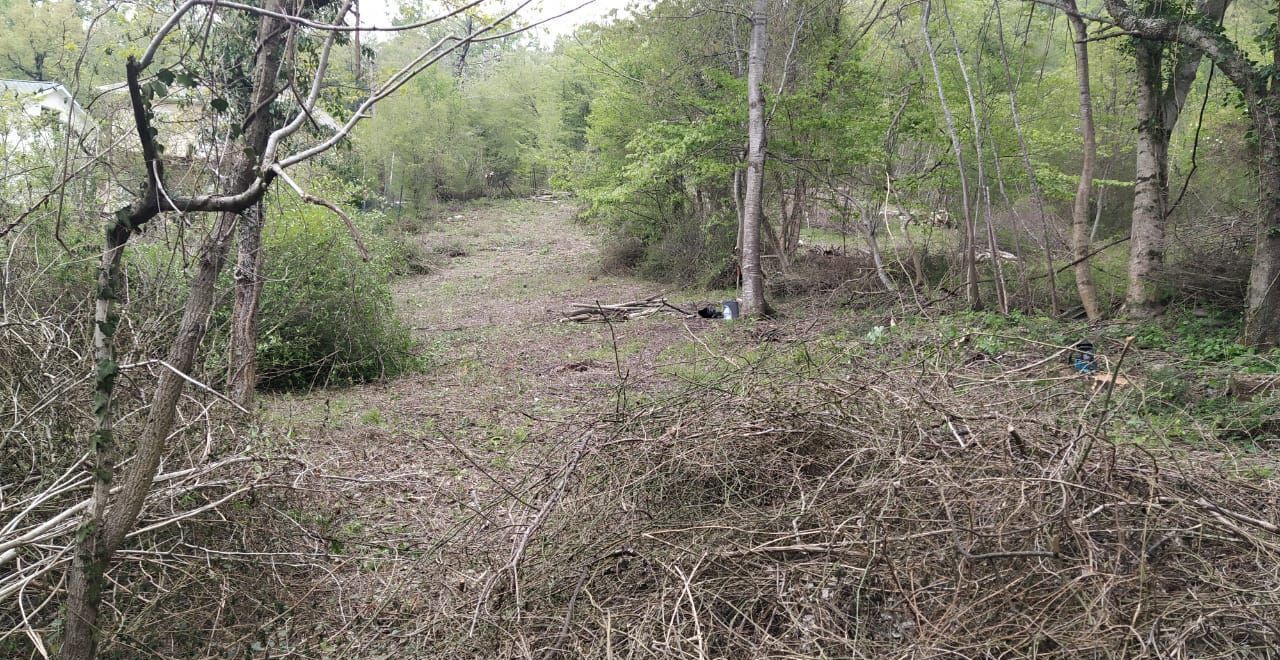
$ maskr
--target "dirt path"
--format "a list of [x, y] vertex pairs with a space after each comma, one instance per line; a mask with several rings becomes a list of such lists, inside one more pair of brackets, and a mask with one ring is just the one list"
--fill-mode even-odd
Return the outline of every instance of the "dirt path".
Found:
[[559, 323], [560, 316], [575, 302], [615, 302], [646, 297], [662, 292], [660, 285], [631, 278], [597, 276], [598, 238], [572, 218], [573, 208], [560, 202], [517, 201], [466, 208], [450, 214], [422, 237], [425, 249], [436, 254], [453, 254], [437, 273], [400, 280], [394, 289], [403, 316], [423, 341], [435, 364], [426, 375], [399, 380], [386, 388], [407, 405], [418, 405], [420, 411], [464, 413], [473, 417], [491, 413], [499, 418], [568, 410], [598, 402], [616, 386], [618, 366], [613, 353], [616, 335], [621, 363], [633, 386], [651, 376], [661, 352], [683, 333], [682, 325], [669, 316], [659, 322], [619, 324], [611, 331], [606, 325]]
[[[572, 302], [612, 302], [650, 296], [661, 291], [660, 285], [629, 278], [595, 276], [598, 246], [590, 230], [572, 220], [573, 209], [564, 203], [519, 201], [464, 207], [448, 214], [420, 237], [425, 249], [445, 261], [434, 273], [403, 278], [393, 286], [400, 313], [419, 338], [431, 364], [426, 372], [385, 383], [324, 392], [318, 395], [279, 398], [272, 408], [286, 418], [315, 420], [317, 400], [326, 402], [328, 423], [346, 426], [362, 418], [400, 422], [436, 417], [498, 419], [553, 409], [561, 411], [597, 401], [616, 384], [617, 369], [609, 327], [602, 325], [561, 323], [557, 320]], [[663, 322], [618, 324], [615, 329], [623, 370], [630, 371], [633, 384], [646, 379], [663, 349], [685, 334], [681, 324], [668, 317]]]
[[[295, 485], [306, 498], [280, 507], [295, 512], [307, 551], [341, 554], [360, 561], [334, 561], [332, 570], [304, 572], [288, 591], [309, 603], [328, 603], [339, 611], [355, 603], [377, 608], [393, 606], [400, 617], [431, 605], [420, 594], [440, 587], [420, 584], [422, 560], [460, 567], [480, 551], [452, 538], [462, 516], [493, 516], [493, 525], [519, 525], [529, 511], [480, 512], [478, 503], [542, 477], [583, 427], [614, 406], [620, 366], [630, 391], [665, 385], [680, 375], [693, 334], [720, 333], [720, 322], [662, 316], [609, 326], [557, 322], [574, 301], [616, 302], [659, 294], [659, 285], [628, 278], [596, 277], [597, 243], [590, 231], [572, 220], [572, 209], [561, 203], [523, 201], [461, 208], [430, 228], [421, 238], [428, 251], [455, 254], [435, 273], [403, 279], [394, 286], [401, 314], [419, 336], [432, 360], [427, 371], [384, 383], [273, 398], [267, 405], [270, 436], [289, 439], [277, 449], [302, 466]], [[367, 637], [371, 631], [336, 626], [331, 619], [314, 627]]]

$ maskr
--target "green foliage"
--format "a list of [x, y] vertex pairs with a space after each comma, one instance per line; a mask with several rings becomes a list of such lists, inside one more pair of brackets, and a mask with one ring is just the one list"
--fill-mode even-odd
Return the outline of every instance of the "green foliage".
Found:
[[71, 0], [57, 0], [49, 2], [34, 2], [30, 0], [6, 0], [0, 3], [0, 78], [11, 78], [41, 80], [65, 80], [73, 69], [84, 45], [84, 34], [82, 22], [76, 3]]
[[1280, 350], [1264, 352], [1240, 344], [1238, 340], [1239, 314], [1204, 310], [1199, 315], [1179, 310], [1173, 314], [1157, 321], [1141, 324], [1134, 333], [1135, 345], [1140, 348], [1167, 351], [1194, 365], [1228, 366], [1244, 373], [1273, 373], [1280, 362]]
[[[701, 12], [697, 1], [671, 0], [608, 27], [583, 30], [576, 45], [563, 47], [560, 53], [568, 65], [561, 96], [575, 135], [583, 122], [586, 151], [559, 174], [558, 183], [573, 189], [587, 204], [587, 217], [616, 229], [623, 241], [639, 240], [645, 251], [641, 272], [651, 277], [716, 284], [731, 276], [737, 213], [733, 196], [733, 178], [744, 166], [741, 155], [745, 139], [746, 88], [739, 61], [732, 45], [746, 24], [730, 24], [717, 14]], [[772, 143], [785, 152], [788, 137], [775, 132]], [[673, 21], [661, 18], [665, 14], [690, 16], [689, 20]], [[805, 103], [799, 102], [777, 112], [791, 113]], [[589, 93], [589, 105], [580, 102]]]
[[[392, 376], [416, 368], [421, 361], [413, 353], [414, 345], [407, 328], [398, 320], [389, 285], [395, 251], [377, 232], [383, 220], [378, 214], [358, 214], [354, 216], [373, 257], [364, 262], [342, 222], [326, 209], [303, 202], [290, 192], [278, 190], [268, 197], [263, 243], [266, 256], [265, 283], [262, 293], [259, 344], [260, 386], [270, 389], [299, 388], [366, 381]], [[353, 193], [330, 179], [310, 180], [310, 188], [338, 199]]]
[[[374, 117], [361, 125], [355, 137], [362, 179], [388, 202], [421, 211], [438, 200], [470, 199], [486, 195], [519, 195], [548, 185], [550, 172], [562, 152], [560, 115], [556, 90], [559, 78], [544, 53], [514, 48], [489, 52], [492, 61], [485, 61], [473, 50], [461, 79], [451, 66], [435, 66], [417, 77], [380, 105]], [[384, 47], [381, 68], [387, 73], [411, 55], [413, 43], [422, 35], [403, 35]]]

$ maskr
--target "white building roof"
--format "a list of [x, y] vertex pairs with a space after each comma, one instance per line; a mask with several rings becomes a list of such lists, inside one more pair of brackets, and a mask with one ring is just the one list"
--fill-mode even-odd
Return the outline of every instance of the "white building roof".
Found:
[[97, 132], [97, 124], [79, 104], [65, 86], [57, 82], [22, 80], [0, 79], [0, 95], [12, 97], [24, 103], [26, 113], [31, 116], [38, 116], [42, 110], [48, 110], [55, 113], [78, 134], [82, 136], [89, 136]]
[[52, 89], [62, 87], [59, 83], [44, 81], [14, 80], [0, 78], [0, 90], [11, 91], [21, 95], [34, 95]]

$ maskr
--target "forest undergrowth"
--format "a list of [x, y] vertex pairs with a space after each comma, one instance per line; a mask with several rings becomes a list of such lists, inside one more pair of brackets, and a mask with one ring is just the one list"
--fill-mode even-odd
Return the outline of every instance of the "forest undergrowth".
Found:
[[[734, 328], [721, 343], [696, 342], [671, 389], [636, 395], [562, 446], [560, 467], [537, 487], [496, 495], [492, 508], [528, 506], [524, 524], [510, 531], [471, 525], [465, 536], [489, 538], [500, 550], [472, 568], [477, 579], [441, 601], [422, 653], [515, 657], [1269, 657], [1277, 646], [1277, 516], [1275, 442], [1274, 394], [1238, 404], [1226, 426], [1177, 399], [1192, 394], [1167, 390], [1168, 371], [1193, 365], [1191, 360], [1117, 338], [1098, 341], [1105, 364], [1098, 374], [1081, 374], [1063, 362], [1073, 344], [1052, 340], [1048, 327], [992, 330], [971, 316], [877, 324], [850, 334], [849, 319], [791, 320]], [[1158, 419], [1179, 417], [1186, 433], [1174, 433]], [[1190, 381], [1213, 378], [1193, 367], [1182, 376]], [[1147, 427], [1134, 421], [1164, 406]], [[1069, 334], [1079, 328], [1041, 321]]]
[[[503, 440], [467, 457], [474, 469], [457, 517], [441, 524], [440, 543], [418, 561], [389, 570], [358, 610], [375, 614], [347, 620], [351, 633], [328, 643], [352, 652], [462, 657], [1267, 657], [1277, 644], [1279, 527], [1274, 448], [1279, 428], [1274, 390], [1228, 393], [1234, 373], [1275, 372], [1275, 356], [1239, 350], [1229, 337], [1231, 322], [1206, 311], [1142, 325], [956, 312], [877, 292], [870, 264], [813, 250], [828, 274], [835, 258], [847, 276], [781, 300], [779, 318], [747, 324], [655, 318], [611, 325], [587, 360], [567, 363], [593, 375], [594, 400], [529, 413], [526, 441]], [[1096, 343], [1097, 371], [1083, 374], [1071, 365], [1081, 338]]]
[[642, 402], [604, 431], [587, 461], [571, 458], [579, 479], [558, 498], [562, 503], [541, 521], [540, 539], [504, 567], [502, 598], [482, 590], [479, 605], [456, 616], [478, 618], [501, 654], [585, 657], [1260, 657], [1276, 648], [1277, 537], [1274, 459], [1229, 442], [1137, 443], [1115, 416], [1135, 403], [1136, 377], [1119, 393], [1075, 375], [1045, 375], [1044, 350], [1011, 351], [991, 360], [918, 335], [882, 347], [900, 358], [889, 361], [839, 350], [823, 355], [803, 345], [742, 365], [716, 370], [721, 357], [709, 353], [703, 367], [721, 375]]
[[[187, 423], [138, 533], [113, 574], [108, 657], [1001, 657], [1267, 657], [1280, 642], [1280, 542], [1274, 377], [1241, 390], [1238, 378], [1276, 371], [1275, 356], [1241, 349], [1231, 341], [1229, 313], [1207, 310], [1140, 325], [954, 311], [946, 303], [879, 291], [871, 265], [820, 246], [807, 254], [835, 277], [806, 284], [789, 277], [774, 320], [735, 323], [665, 314], [610, 324], [560, 323], [574, 301], [620, 302], [661, 292], [655, 283], [597, 271], [597, 240], [559, 204], [520, 202], [461, 206], [427, 228], [420, 248], [442, 262], [394, 285], [405, 322], [421, 334], [424, 370], [381, 383], [274, 396], [251, 424], [204, 391], [189, 399]], [[14, 657], [38, 654], [31, 640], [57, 638], [58, 613], [46, 605], [71, 527], [69, 518], [8, 559], [23, 608], [3, 643]], [[83, 477], [71, 470], [44, 501], [4, 503], [38, 510], [74, 496]], [[671, 302], [689, 310], [730, 293], [688, 290], [665, 292]], [[1071, 365], [1081, 339], [1094, 343], [1097, 371], [1085, 374]]]

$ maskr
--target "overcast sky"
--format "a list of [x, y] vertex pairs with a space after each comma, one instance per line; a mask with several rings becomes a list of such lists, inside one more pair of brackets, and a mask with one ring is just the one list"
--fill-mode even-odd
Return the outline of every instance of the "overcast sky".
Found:
[[[578, 25], [599, 20], [614, 9], [621, 10], [635, 0], [595, 0], [570, 14], [554, 20], [541, 27], [541, 34], [550, 36], [544, 42], [549, 43], [553, 42], [555, 37], [571, 32]], [[376, 25], [390, 25], [398, 11], [400, 0], [363, 0], [360, 4], [362, 23]], [[535, 22], [545, 17], [555, 15], [581, 4], [585, 0], [536, 0], [521, 14], [527, 22]], [[478, 8], [494, 13], [513, 4], [510, 0], [493, 0], [483, 4]]]

